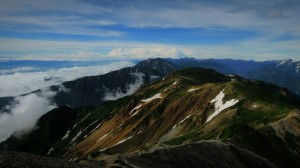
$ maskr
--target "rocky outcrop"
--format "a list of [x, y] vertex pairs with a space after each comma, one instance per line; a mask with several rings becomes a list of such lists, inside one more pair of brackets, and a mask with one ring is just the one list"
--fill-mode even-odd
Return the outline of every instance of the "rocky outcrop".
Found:
[[242, 168], [259, 167], [272, 168], [279, 167], [264, 158], [251, 152], [241, 149], [233, 145], [223, 143], [219, 141], [202, 141], [194, 144], [185, 145], [169, 149], [165, 149], [157, 150], [152, 153], [144, 154], [127, 158], [129, 164], [132, 164], [138, 167], [151, 168], [149, 167], [164, 168], [171, 168], [194, 167], [217, 167], [228, 168], [237, 167]]
[[39, 156], [25, 153], [18, 152], [14, 152], [0, 151], [0, 168], [89, 168], [89, 166], [82, 165], [77, 163], [70, 162], [63, 160], [54, 158], [44, 157]]

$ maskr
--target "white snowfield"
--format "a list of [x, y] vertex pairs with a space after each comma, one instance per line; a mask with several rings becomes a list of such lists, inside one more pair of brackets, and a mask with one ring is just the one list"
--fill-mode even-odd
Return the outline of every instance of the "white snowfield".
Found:
[[69, 129], [62, 139], [63, 140], [67, 138], [69, 136], [70, 132]]
[[48, 151], [47, 155], [51, 154], [51, 152], [55, 149], [53, 147]]
[[107, 149], [109, 148], [104, 148], [98, 151], [101, 152], [102, 152], [106, 150]]
[[111, 148], [125, 142], [126, 141], [132, 138], [134, 136], [129, 136], [129, 137], [118, 142], [114, 145], [109, 148]]
[[[91, 130], [89, 134], [93, 133], [94, 131], [100, 127], [102, 123], [99, 123], [92, 131]], [[96, 119], [96, 121], [97, 121], [97, 120]]]
[[177, 81], [176, 81], [171, 85], [176, 85], [177, 83]]
[[75, 137], [71, 140], [71, 143], [75, 142], [76, 139], [81, 135], [82, 131], [79, 131]]
[[150, 102], [155, 99], [159, 99], [162, 98], [161, 95], [161, 93], [158, 93], [153, 96], [149, 98], [141, 100], [143, 102], [147, 102], [145, 103]]
[[[161, 95], [161, 93], [158, 93], [153, 96], [149, 98], [141, 100], [143, 102], [147, 103], [153, 101], [151, 100], [162, 98]], [[141, 104], [139, 105], [138, 105], [134, 108], [131, 110], [129, 114], [131, 114], [131, 116], [133, 116], [137, 114], [139, 112], [138, 109], [142, 107], [142, 104]]]
[[192, 116], [190, 115], [188, 115], [188, 116], [183, 119], [183, 120], [179, 122], [179, 126], [181, 124], [186, 120]]
[[223, 99], [225, 95], [224, 92], [224, 88], [215, 98], [210, 101], [210, 103], [215, 103], [215, 111], [207, 118], [206, 123], [210, 121], [221, 112], [227, 108], [228, 108], [234, 105], [240, 101], [236, 99], [232, 99], [228, 101], [226, 101], [223, 105]]
[[300, 63], [298, 63], [296, 67], [296, 72], [299, 73], [300, 69]]
[[191, 92], [192, 92], [201, 88], [193, 88], [186, 91]]
[[141, 104], [135, 107], [135, 108], [131, 110], [129, 114], [130, 114], [141, 107], [143, 105]]
[[112, 133], [113, 129], [111, 131], [99, 138], [96, 142], [100, 141], [105, 138], [111, 133]]
[[131, 115], [131, 116], [135, 116], [139, 111], [138, 110]]
[[188, 116], [184, 118], [184, 119], [179, 122], [180, 123], [175, 125], [171, 128], [173, 129], [177, 127], [178, 124], [179, 126], [184, 122], [186, 122], [184, 121], [191, 117], [191, 115], [188, 115]]

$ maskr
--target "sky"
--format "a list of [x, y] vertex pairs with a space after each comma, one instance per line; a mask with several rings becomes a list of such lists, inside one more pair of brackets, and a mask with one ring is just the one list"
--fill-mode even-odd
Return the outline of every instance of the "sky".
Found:
[[300, 50], [300, 0], [294, 0], [201, 0], [67, 0], [0, 0], [0, 60], [12, 59], [17, 60], [117, 60], [144, 59], [154, 57], [168, 57], [177, 58], [184, 57], [207, 58], [225, 58], [255, 60], [288, 59], [300, 60], [299, 54]]

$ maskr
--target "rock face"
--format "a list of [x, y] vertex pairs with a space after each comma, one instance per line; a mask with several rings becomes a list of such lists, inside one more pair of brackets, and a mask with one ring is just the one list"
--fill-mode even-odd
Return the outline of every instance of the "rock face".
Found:
[[0, 151], [0, 168], [90, 168], [87, 166], [78, 164], [78, 163], [69, 162], [64, 160], [46, 157], [43, 157], [26, 153], [16, 152], [14, 152]]
[[168, 149], [163, 149], [157, 150], [153, 152], [129, 157], [125, 159], [129, 165], [133, 165], [138, 167], [149, 168], [155, 167], [160, 168], [167, 168], [198, 167], [215, 167], [230, 168], [234, 167], [245, 168], [259, 167], [272, 168], [279, 167], [264, 158], [251, 152], [241, 149], [233, 145], [229, 145], [218, 141], [201, 141], [201, 142]]

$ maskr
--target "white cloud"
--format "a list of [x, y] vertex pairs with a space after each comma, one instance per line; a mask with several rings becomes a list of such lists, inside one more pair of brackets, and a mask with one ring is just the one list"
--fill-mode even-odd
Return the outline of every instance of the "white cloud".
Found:
[[142, 73], [134, 73], [130, 75], [132, 75], [136, 78], [135, 82], [128, 85], [126, 89], [126, 92], [124, 92], [119, 88], [115, 90], [108, 90], [105, 86], [104, 89], [106, 89], [106, 93], [103, 99], [106, 100], [116, 100], [125, 96], [131, 95], [135, 92], [141, 87], [144, 82], [143, 80], [144, 74]]
[[[283, 41], [273, 41], [274, 37], [275, 36], [271, 35], [268, 37], [258, 37], [247, 40], [235, 42], [218, 44], [196, 44], [184, 45], [152, 43], [132, 41], [128, 41], [124, 42], [120, 41], [92, 41], [88, 42], [70, 41], [33, 40], [17, 39], [10, 39], [0, 38], [0, 51], [11, 52], [15, 51], [22, 53], [32, 53], [34, 54], [20, 55], [19, 59], [27, 59], [32, 60], [36, 59], [63, 60], [70, 60], [113, 59], [119, 59], [123, 60], [134, 59], [144, 59], [156, 57], [176, 57], [183, 56], [199, 58], [221, 58], [244, 59], [262, 60], [279, 59], [284, 59], [291, 58], [296, 60], [300, 59], [299, 55], [300, 51], [299, 44], [300, 46], [300, 40], [298, 39]], [[37, 49], [44, 52], [35, 54], [35, 50], [32, 49]], [[18, 55], [13, 58], [18, 58]]]
[[[56, 107], [55, 105], [50, 103], [50, 99], [57, 93], [51, 91], [47, 89], [43, 89], [41, 93], [42, 94], [36, 95], [38, 94], [31, 94], [24, 96], [20, 96], [15, 98], [15, 103], [9, 107], [7, 108], [11, 109], [10, 113], [5, 113], [0, 115], [0, 141], [4, 140], [9, 137], [12, 133], [16, 131], [18, 132], [27, 131], [33, 128], [34, 128], [37, 119], [47, 112], [51, 110]], [[15, 134], [18, 135], [18, 133]]]
[[[104, 29], [101, 29], [100, 26], [105, 26], [115, 24], [115, 22], [111, 20], [106, 19], [102, 19], [101, 15], [105, 13], [113, 13], [110, 10], [104, 7], [89, 4], [82, 1], [68, 0], [56, 0], [50, 1], [30, 0], [22, 2], [20, 1], [13, 0], [9, 1], [1, 2], [0, 11], [0, 22], [8, 26], [10, 30], [19, 32], [36, 33], [55, 33], [62, 34], [85, 35], [95, 36], [102, 37], [108, 37], [123, 36], [124, 34], [123, 32]], [[12, 24], [17, 25], [23, 25], [21, 29], [17, 26], [9, 26]], [[97, 15], [97, 17], [87, 17], [91, 15]], [[26, 29], [26, 25], [30, 27], [30, 29]], [[41, 16], [41, 13], [46, 14]]]
[[[296, 1], [281, 0], [272, 2], [264, 1], [231, 1], [227, 2], [197, 1], [192, 0], [188, 2], [177, 0], [163, 2], [159, 1], [139, 1], [135, 0], [130, 3], [126, 1], [98, 2], [67, 0], [52, 0], [51, 2], [39, 0], [29, 0], [25, 1], [11, 0], [2, 0], [0, 8], [0, 23], [5, 30], [13, 31], [24, 34], [39, 33], [50, 33], [82, 35], [86, 35], [94, 37], [111, 37], [110, 39], [121, 39], [131, 40], [131, 32], [127, 32], [126, 28], [111, 28], [107, 25], [123, 25], [126, 27], [145, 28], [143, 27], [172, 28], [198, 28], [205, 29], [216, 28], [236, 30], [251, 30], [260, 33], [259, 36], [264, 36], [269, 35], [278, 36], [288, 34], [300, 36], [299, 24], [298, 19], [300, 2]], [[39, 44], [35, 46], [29, 49], [39, 49]], [[15, 49], [24, 46], [16, 45], [12, 45]], [[49, 47], [47, 51], [52, 51]], [[118, 49], [123, 46], [117, 46]]]
[[[13, 0], [5, 0], [0, 7], [0, 21], [11, 23], [26, 23], [35, 26], [35, 29], [41, 30], [46, 28], [53, 31], [62, 31], [68, 34], [69, 29], [80, 28], [74, 32], [79, 34], [90, 32], [95, 32], [92, 26], [112, 25], [117, 24], [122, 25], [126, 25], [130, 27], [143, 27], [147, 26], [152, 27], [184, 27], [188, 28], [195, 27], [213, 27], [211, 26], [238, 28], [249, 28], [253, 27], [258, 28], [283, 30], [292, 29], [299, 33], [299, 31], [292, 21], [297, 21], [299, 14], [299, 2], [295, 1], [287, 1], [283, 0], [270, 2], [266, 1], [231, 1], [227, 2], [195, 1], [191, 0], [188, 2], [177, 0], [163, 2], [159, 1], [132, 1], [129, 3], [126, 1], [100, 2], [95, 2], [68, 0], [54, 0], [50, 1], [34, 0], [21, 1]], [[269, 16], [286, 16], [282, 19], [265, 19]], [[83, 28], [91, 29], [89, 31], [79, 31]], [[278, 20], [281, 24], [280, 27], [274, 25], [278, 25]], [[40, 15], [41, 12], [46, 15]]]
[[[187, 56], [203, 57], [203, 55], [197, 55], [192, 53], [204, 53], [204, 57], [224, 58], [224, 56], [231, 58], [269, 59], [272, 54], [274, 58], [283, 57], [282, 53], [291, 58], [296, 58], [300, 48], [296, 46], [287, 49], [283, 48], [284, 44], [279, 46], [280, 52], [276, 47], [268, 44], [278, 45], [271, 40], [287, 35], [299, 37], [300, 33], [299, 24], [299, 0], [253, 1], [230, 1], [220, 2], [191, 0], [187, 3], [181, 0], [165, 1], [141, 1], [133, 0], [130, 4], [126, 1], [101, 2], [93, 1], [57, 0], [48, 1], [32, 0], [23, 1], [13, 0], [2, 0], [0, 8], [0, 23], [5, 31], [12, 31], [24, 34], [47, 33], [86, 35], [91, 36], [93, 40], [97, 39], [100, 41], [91, 41], [87, 42], [66, 40], [44, 40], [0, 39], [0, 57], [8, 57], [26, 59], [97, 59], [120, 54], [134, 58], [167, 57], [177, 56], [181, 52]], [[201, 30], [214, 29], [253, 32], [255, 37], [246, 40], [255, 46], [266, 46], [269, 51], [255, 51], [256, 48], [249, 45], [240, 48], [229, 39], [224, 45], [215, 44], [200, 46], [198, 50], [194, 46], [174, 45], [169, 41], [169, 45], [130, 41], [138, 38], [133, 37], [132, 27], [137, 31], [147, 28], [181, 28], [188, 31], [194, 28]], [[195, 52], [187, 54], [181, 48], [192, 48]], [[266, 39], [266, 41], [257, 41], [256, 36]], [[153, 37], [147, 41], [156, 40], [160, 38]], [[183, 42], [188, 42], [189, 39], [185, 39], [183, 34]], [[111, 40], [103, 40], [102, 36]], [[43, 39], [50, 39], [46, 35]], [[81, 38], [74, 38], [78, 40], [85, 40]], [[125, 41], [111, 41], [112, 39]], [[238, 43], [245, 43], [240, 39]], [[296, 43], [299, 47], [299, 38]], [[212, 33], [220, 32], [217, 30]]]
[[37, 70], [37, 68], [33, 67], [20, 67], [16, 68], [7, 70], [0, 70], [0, 75], [9, 74], [19, 72], [29, 72], [35, 70]]
[[[134, 41], [93, 41], [89, 42], [79, 41], [69, 41], [37, 40], [15, 39], [0, 38], [0, 51], [11, 52], [13, 51], [27, 54], [20, 55], [20, 59], [25, 59], [32, 60], [39, 59], [46, 60], [44, 59], [55, 60], [80, 60], [115, 59], [119, 59], [124, 60], [128, 59], [141, 58], [143, 59], [157, 57], [164, 57], [162, 58], [171, 57], [188, 56], [191, 54], [188, 46], [184, 46], [176, 45], [171, 45], [155, 43], [146, 43]], [[17, 56], [13, 58], [17, 59]], [[17, 48], [14, 46], [18, 46]]]
[[[118, 62], [100, 66], [63, 68], [56, 70], [49, 70], [45, 72], [17, 73], [10, 75], [0, 75], [0, 79], [2, 82], [0, 89], [1, 96], [11, 96], [29, 92], [37, 89], [41, 89], [41, 92], [37, 93], [33, 93], [23, 96], [17, 96], [11, 104], [5, 107], [10, 113], [0, 113], [0, 141], [4, 140], [14, 132], [14, 135], [19, 135], [34, 128], [36, 122], [42, 115], [56, 107], [56, 105], [52, 103], [51, 99], [56, 95], [56, 92], [50, 91], [48, 85], [57, 85], [64, 81], [72, 80], [81, 77], [85, 76], [102, 74], [125, 67], [131, 66], [134, 64], [130, 62]], [[142, 78], [142, 74], [134, 74], [137, 79], [136, 83], [130, 84], [126, 93], [122, 93], [117, 88], [116, 92], [110, 92], [107, 94], [107, 98], [116, 99], [131, 94], [139, 88], [143, 82]], [[59, 91], [69, 92], [69, 90], [62, 85], [59, 85]], [[45, 81], [43, 77], [52, 77], [52, 80]]]
[[173, 47], [151, 47], [147, 48], [120, 48], [112, 49], [107, 55], [108, 57], [131, 58], [147, 58], [158, 57], [162, 58], [179, 57], [185, 55], [187, 55], [188, 52], [186, 48], [186, 50], [181, 50], [177, 48]]
[[104, 74], [114, 70], [117, 70], [126, 67], [133, 66], [134, 64], [130, 62], [117, 62], [109, 64], [98, 66], [78, 67], [55, 69], [48, 70], [43, 72], [30, 72], [26, 73], [18, 72], [14, 73], [14, 74], [0, 75], [0, 79], [1, 83], [0, 88], [0, 97], [11, 96], [15, 96], [27, 93], [48, 86], [53, 85], [57, 85], [65, 81], [73, 80], [81, 77], [88, 76]]

